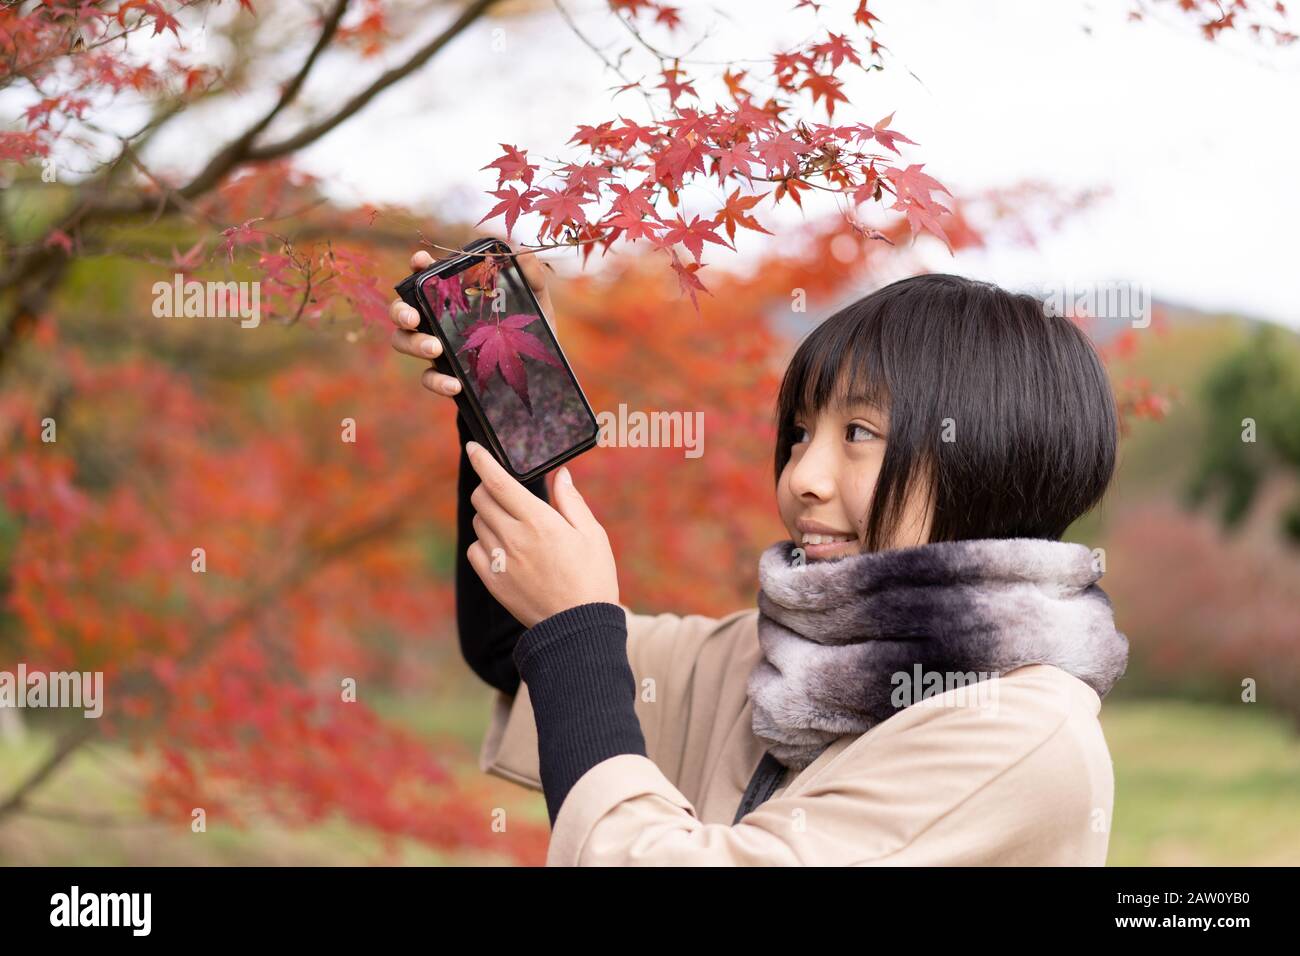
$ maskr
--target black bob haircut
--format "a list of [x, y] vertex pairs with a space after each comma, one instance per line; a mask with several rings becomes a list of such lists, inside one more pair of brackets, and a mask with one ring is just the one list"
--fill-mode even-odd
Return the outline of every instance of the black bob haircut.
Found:
[[892, 282], [830, 316], [801, 342], [784, 376], [777, 401], [776, 481], [790, 459], [798, 417], [850, 399], [873, 403], [889, 412], [885, 451], [863, 538], [867, 551], [888, 547], [908, 494], [914, 486], [934, 508], [929, 542], [1018, 537], [1059, 540], [1071, 523], [1099, 503], [1116, 469], [1118, 415], [1109, 379], [1092, 344], [1073, 320], [1050, 313], [1036, 296], [953, 275], [927, 274]]

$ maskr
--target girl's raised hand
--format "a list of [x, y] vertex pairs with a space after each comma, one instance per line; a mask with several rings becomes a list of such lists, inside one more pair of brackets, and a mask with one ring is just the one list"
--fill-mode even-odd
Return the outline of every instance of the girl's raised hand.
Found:
[[481, 482], [469, 498], [475, 510], [473, 525], [477, 538], [467, 550], [468, 560], [492, 596], [528, 629], [547, 617], [579, 605], [598, 602], [620, 603], [616, 565], [608, 536], [574, 485], [567, 467], [558, 469], [553, 486], [554, 507], [533, 494], [509, 474], [486, 449], [471, 441], [466, 446], [469, 460]]

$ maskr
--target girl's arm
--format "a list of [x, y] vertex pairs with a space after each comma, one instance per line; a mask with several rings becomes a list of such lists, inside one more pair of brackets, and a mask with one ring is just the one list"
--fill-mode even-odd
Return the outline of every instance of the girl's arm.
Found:
[[[455, 579], [456, 615], [461, 652], [470, 669], [489, 685], [511, 696], [516, 694], [520, 681], [519, 672], [512, 657], [517, 641], [526, 628], [493, 597], [469, 563], [467, 550], [476, 537], [472, 524], [475, 511], [469, 497], [480, 482], [465, 453], [465, 443], [472, 437], [462, 415], [456, 415], [460, 446], [458, 489]], [[523, 486], [544, 502], [549, 502], [543, 475]]]
[[[529, 629], [515, 640], [512, 655], [518, 674], [527, 685], [536, 721], [540, 777], [552, 821], [572, 785], [592, 766], [621, 753], [646, 757], [646, 742], [634, 704], [638, 689], [627, 655], [627, 618], [618, 596], [616, 568], [608, 536], [576, 489], [566, 466], [556, 473], [555, 507], [520, 485], [484, 447], [465, 446], [465, 456], [482, 485], [469, 502], [480, 522], [476, 542], [467, 549], [466, 562], [497, 601]], [[491, 552], [500, 547], [510, 556], [507, 572], [493, 570]]]
[[552, 825], [571, 788], [591, 768], [613, 756], [628, 754], [647, 757], [646, 741], [634, 704], [638, 687], [627, 656], [627, 623], [624, 608], [612, 602], [591, 602], [565, 609], [539, 622], [523, 634], [514, 651], [518, 669], [527, 683], [537, 730], [539, 773]]

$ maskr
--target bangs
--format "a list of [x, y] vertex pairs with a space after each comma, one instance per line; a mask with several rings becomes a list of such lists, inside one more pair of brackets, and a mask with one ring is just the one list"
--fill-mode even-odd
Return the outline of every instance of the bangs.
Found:
[[777, 445], [774, 463], [777, 481], [790, 456], [796, 420], [814, 418], [825, 408], [843, 409], [858, 403], [877, 407], [893, 415], [891, 404], [895, 390], [892, 386], [884, 318], [889, 310], [878, 295], [869, 296], [831, 316], [813, 330], [800, 344], [787, 368], [779, 390], [776, 412]]
[[841, 335], [833, 328], [829, 334], [818, 337], [814, 334], [796, 354], [789, 368], [787, 382], [790, 393], [778, 403], [784, 407], [787, 399], [793, 411], [792, 417], [813, 417], [824, 408], [845, 408], [859, 404], [872, 405], [887, 411], [890, 393], [881, 356], [879, 335]]

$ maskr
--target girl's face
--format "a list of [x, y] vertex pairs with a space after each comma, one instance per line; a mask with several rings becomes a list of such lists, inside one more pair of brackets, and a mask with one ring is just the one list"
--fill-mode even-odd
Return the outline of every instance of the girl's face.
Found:
[[[778, 482], [778, 503], [781, 517], [795, 545], [802, 548], [808, 561], [840, 558], [864, 552], [867, 518], [883, 460], [889, 425], [887, 410], [858, 400], [845, 404], [835, 403], [819, 409], [815, 416], [797, 415], [791, 455]], [[890, 547], [906, 547], [927, 542], [932, 513], [921, 495], [910, 495]]]

